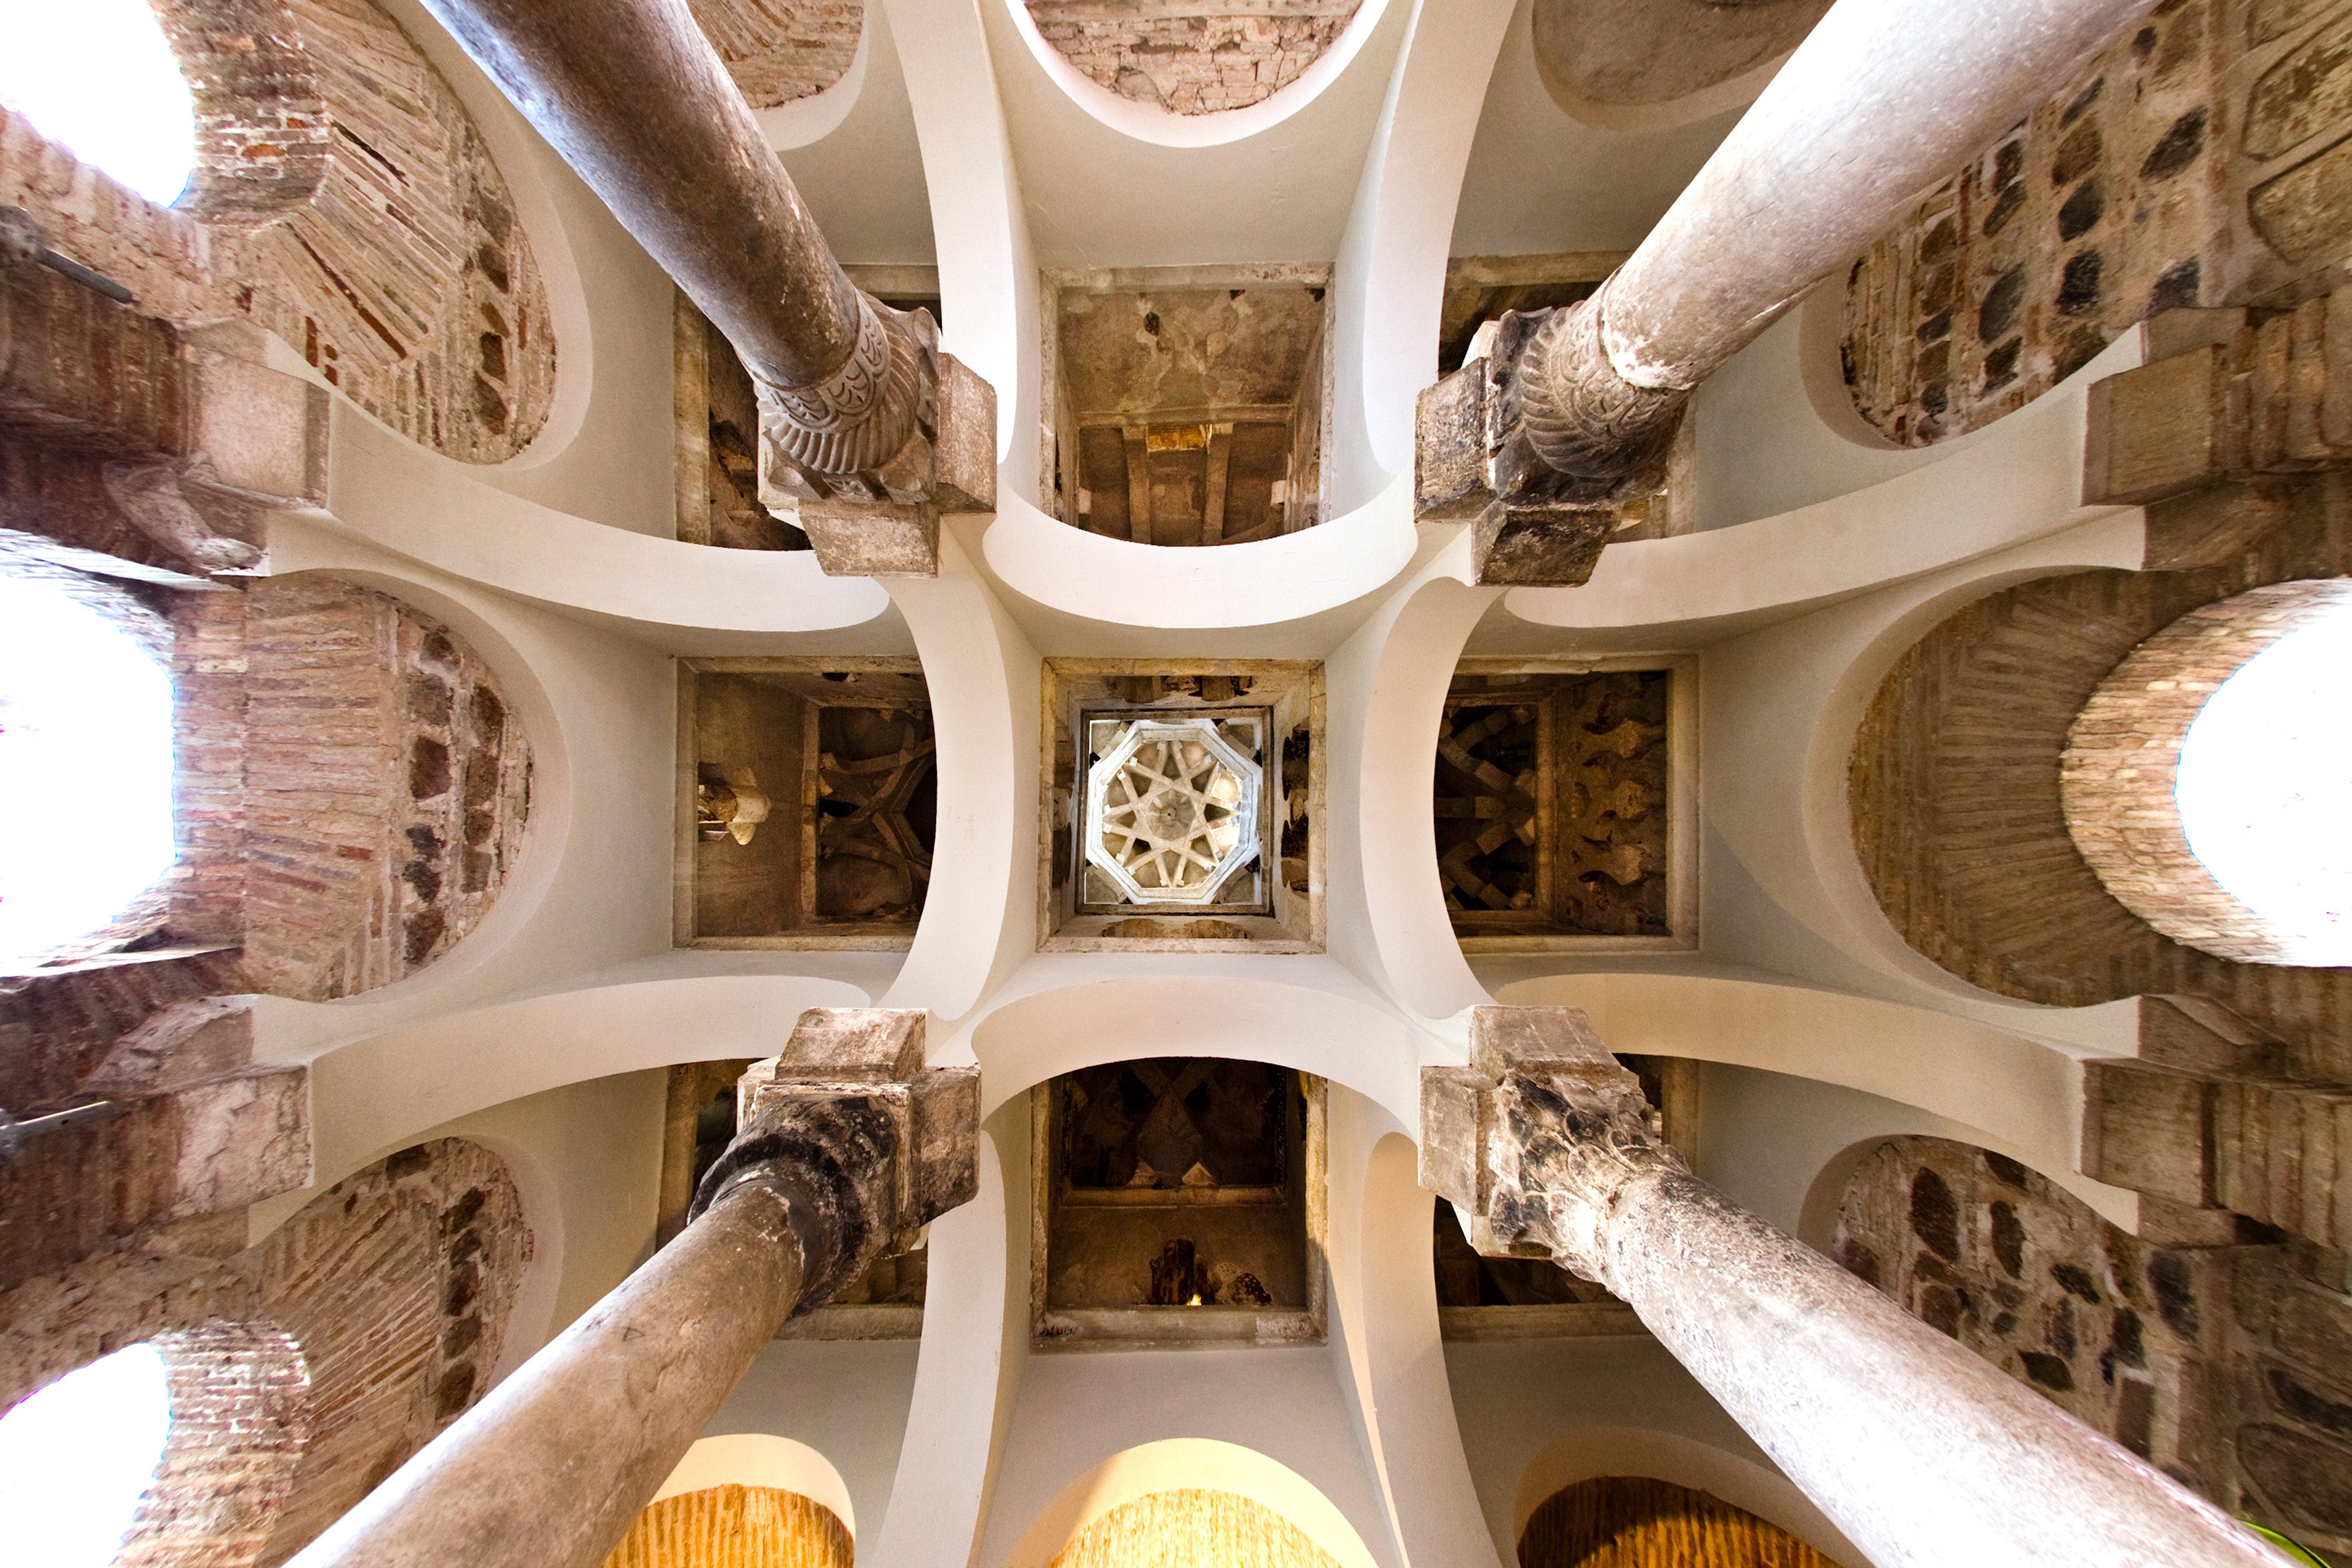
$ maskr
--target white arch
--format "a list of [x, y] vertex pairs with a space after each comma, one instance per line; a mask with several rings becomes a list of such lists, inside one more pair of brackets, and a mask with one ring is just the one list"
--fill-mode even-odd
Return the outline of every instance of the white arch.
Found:
[[1788, 1531], [1840, 1563], [1861, 1564], [1867, 1560], [1786, 1477], [1746, 1458], [1679, 1434], [1634, 1427], [1586, 1427], [1559, 1436], [1536, 1455], [1522, 1473], [1515, 1500], [1512, 1533], [1515, 1543], [1538, 1507], [1562, 1489], [1580, 1482], [1603, 1477], [1645, 1478], [1700, 1490]]
[[1170, 1438], [1142, 1445], [1114, 1455], [1074, 1479], [1039, 1512], [1008, 1558], [1004, 1568], [1043, 1568], [1092, 1521], [1115, 1510], [1154, 1494], [1179, 1489], [1218, 1490], [1241, 1496], [1275, 1512], [1299, 1530], [1345, 1568], [1375, 1568], [1375, 1559], [1347, 1518], [1318, 1489], [1287, 1467], [1251, 1448], [1209, 1438]]
[[837, 1469], [815, 1448], [789, 1438], [760, 1432], [708, 1436], [693, 1444], [646, 1506], [667, 1499], [731, 1484], [798, 1493], [834, 1513], [855, 1542], [856, 1525], [848, 1489]]

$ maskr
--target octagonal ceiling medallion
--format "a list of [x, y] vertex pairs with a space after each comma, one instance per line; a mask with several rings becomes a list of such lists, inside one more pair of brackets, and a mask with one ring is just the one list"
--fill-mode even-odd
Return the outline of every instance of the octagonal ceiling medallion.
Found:
[[1086, 858], [1136, 904], [1209, 904], [1231, 877], [1259, 854], [1258, 816], [1262, 781], [1261, 765], [1231, 743], [1213, 718], [1205, 715], [1180, 722], [1139, 721], [1125, 726], [1087, 773]]

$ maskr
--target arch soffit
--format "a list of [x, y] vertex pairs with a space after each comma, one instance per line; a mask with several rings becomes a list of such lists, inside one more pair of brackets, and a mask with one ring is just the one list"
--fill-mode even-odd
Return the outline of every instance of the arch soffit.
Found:
[[981, 552], [989, 571], [1011, 592], [1063, 614], [1106, 625], [1177, 630], [1286, 626], [1364, 600], [1388, 587], [1411, 565], [1422, 545], [1412, 508], [1410, 473], [1402, 473], [1368, 504], [1300, 532], [1247, 543], [1203, 548], [1160, 547], [1110, 538], [1063, 523], [1008, 489], [981, 539]]
[[1073, 1479], [1040, 1510], [1006, 1560], [1005, 1568], [1047, 1568], [1056, 1554], [1090, 1523], [1114, 1510], [1159, 1492], [1194, 1489], [1221, 1491], [1241, 1496], [1281, 1516], [1346, 1568], [1374, 1568], [1375, 1560], [1354, 1525], [1318, 1488], [1286, 1466], [1251, 1448], [1212, 1439], [1171, 1437], [1116, 1453]]
[[1083, 1067], [1138, 1058], [1203, 1055], [1263, 1061], [1313, 1073], [1374, 1100], [1407, 1126], [1417, 1126], [1420, 1053], [1404, 1023], [1385, 1009], [1331, 990], [1217, 973], [1140, 974], [1044, 989], [995, 1007], [970, 1031], [970, 1048], [982, 1068], [983, 1119], [1040, 1082]]
[[1093, 80], [1044, 37], [1023, 0], [982, 0], [988, 4], [1001, 4], [1037, 69], [1074, 104], [1102, 126], [1128, 140], [1156, 148], [1186, 149], [1221, 146], [1244, 141], [1273, 130], [1314, 103], [1356, 61], [1389, 8], [1391, 0], [1365, 0], [1335, 40], [1294, 81], [1254, 105], [1198, 115], [1184, 115], [1126, 99]]
[[877, 0], [869, 0], [861, 12], [858, 41], [849, 64], [840, 77], [814, 94], [753, 110], [753, 117], [771, 149], [781, 153], [814, 144], [839, 130], [856, 109], [863, 94], [872, 62]]
[[854, 1542], [858, 1532], [849, 1491], [837, 1468], [816, 1448], [790, 1438], [764, 1433], [739, 1433], [705, 1437], [695, 1441], [648, 1503], [730, 1484], [793, 1492], [833, 1512]]
[[1562, 1434], [1537, 1453], [1521, 1473], [1513, 1504], [1512, 1538], [1516, 1542], [1538, 1507], [1568, 1487], [1602, 1477], [1642, 1477], [1704, 1491], [1782, 1528], [1842, 1563], [1861, 1563], [1863, 1556], [1795, 1485], [1775, 1470], [1699, 1440], [1669, 1432], [1631, 1427], [1587, 1427]]
[[[2083, 1176], [2074, 1170], [2082, 1095], [2080, 1063], [2051, 1046], [1936, 1009], [1790, 984], [1715, 975], [1630, 973], [1552, 975], [1504, 985], [1496, 999], [1507, 1005], [1559, 1005], [1582, 1007], [1612, 1050], [1684, 1057], [1756, 1069], [1847, 1089], [1919, 1111], [1977, 1134], [1973, 1142], [2021, 1161], [2127, 1229], [2136, 1224], [2137, 1205], [2131, 1194]], [[1885, 1137], [1916, 1131], [1890, 1125]]]

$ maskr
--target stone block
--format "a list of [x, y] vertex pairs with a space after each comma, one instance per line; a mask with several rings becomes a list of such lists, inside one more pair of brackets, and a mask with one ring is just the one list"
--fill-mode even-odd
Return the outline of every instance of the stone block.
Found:
[[1588, 582], [1615, 527], [1618, 516], [1612, 509], [1572, 506], [1517, 506], [1496, 501], [1488, 506], [1473, 525], [1472, 550], [1473, 581], [1478, 584], [1545, 586], [1577, 585]]
[[2208, 1076], [2276, 1076], [2284, 1070], [2284, 1047], [2278, 1040], [2209, 998], [2190, 995], [2140, 997], [2138, 1060], [2147, 1065]]
[[1481, 1128], [1482, 1090], [1490, 1080], [1473, 1068], [1424, 1068], [1421, 1079], [1418, 1178], [1420, 1185], [1475, 1215], [1483, 1209], [1483, 1137]]
[[910, 503], [799, 500], [797, 520], [810, 540], [822, 572], [832, 576], [937, 576], [940, 509], [931, 501]]
[[194, 357], [194, 393], [190, 444], [194, 479], [263, 503], [322, 507], [326, 499], [330, 398], [326, 391], [308, 381], [218, 353], [200, 352]]
[[2211, 1081], [2174, 1071], [2126, 1062], [2102, 1061], [2086, 1064], [2081, 1168], [2087, 1176], [2194, 1207], [2214, 1206], [2210, 1119], [2216, 1086]]
[[1475, 519], [1485, 512], [1493, 500], [1486, 475], [1486, 360], [1478, 357], [1419, 393], [1416, 407], [1415, 476], [1415, 515], [1424, 521]]
[[312, 1175], [307, 1069], [298, 1065], [253, 1068], [183, 1087], [172, 1096], [177, 1152], [168, 1218], [185, 1218], [247, 1206], [264, 1198], [309, 1185]]
[[934, 503], [940, 513], [992, 512], [996, 510], [996, 395], [992, 384], [951, 353], [939, 355], [937, 435], [934, 456]]
[[2095, 383], [2090, 392], [2083, 496], [2085, 504], [2140, 504], [2173, 495], [2226, 478], [2226, 349], [2210, 344]]

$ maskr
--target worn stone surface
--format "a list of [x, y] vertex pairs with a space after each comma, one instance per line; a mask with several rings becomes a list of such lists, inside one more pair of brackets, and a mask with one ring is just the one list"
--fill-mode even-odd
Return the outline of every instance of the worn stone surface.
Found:
[[2220, 885], [2192, 850], [2174, 797], [2179, 768], [2189, 729], [2219, 687], [2279, 639], [2352, 606], [2352, 580], [2325, 579], [2273, 584], [2193, 610], [2137, 647], [2095, 690], [2071, 726], [2061, 763], [2061, 796], [2069, 832], [2104, 886], [2124, 905], [2169, 938], [2222, 958], [2272, 963], [2299, 962], [2314, 934], [2279, 928]]
[[1532, 13], [1532, 34], [1537, 71], [1556, 102], [1571, 116], [1592, 117], [1596, 108], [1666, 104], [1733, 79], [1796, 47], [1827, 7], [1826, 0], [1726, 5], [1717, 0], [1667, 0], [1662, 4], [1626, 5], [1609, 0], [1539, 0]]
[[[393, 1476], [296, 1559], [305, 1568], [365, 1563], [373, 1568], [438, 1568], [481, 1540], [531, 1539], [535, 1561], [558, 1568], [593, 1568], [613, 1548], [784, 1320], [856, 1279], [885, 1248], [904, 1249], [919, 1226], [971, 1196], [977, 1186], [978, 1069], [922, 1068], [925, 1014], [886, 1009], [812, 1009], [802, 1016], [782, 1052], [744, 1076], [742, 1132], [703, 1178], [692, 1224], [470, 1413]], [[614, 1440], [582, 1448], [581, 1430], [606, 1432]]]
[[1118, 0], [1024, 0], [1042, 37], [1094, 81], [1128, 99], [1190, 116], [1241, 108], [1262, 100], [1293, 81], [1343, 32], [1362, 0], [1252, 0], [1222, 5], [1216, 0], [1152, 0], [1140, 5]]
[[2120, 1446], [2093, 1433], [1836, 1267], [1695, 1180], [1655, 1138], [1637, 1082], [1604, 1049], [1580, 1012], [1550, 1007], [1479, 1007], [1471, 1014], [1471, 1065], [1423, 1069], [1423, 1180], [1469, 1215], [1471, 1241], [1486, 1251], [1534, 1247], [1610, 1287], [1808, 1496], [1874, 1563], [1957, 1565], [2050, 1557], [2123, 1568], [2158, 1562], [2264, 1564], [2272, 1554], [2224, 1514]]

